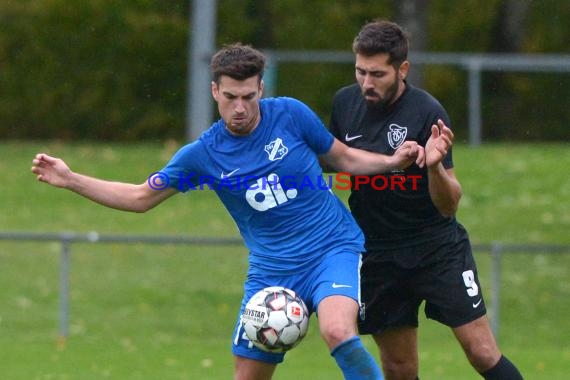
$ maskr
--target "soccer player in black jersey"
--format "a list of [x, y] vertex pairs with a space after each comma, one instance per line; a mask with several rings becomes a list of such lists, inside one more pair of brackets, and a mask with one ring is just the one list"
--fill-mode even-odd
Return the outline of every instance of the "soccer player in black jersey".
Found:
[[417, 380], [419, 371], [417, 337], [419, 306], [424, 300], [426, 316], [451, 328], [471, 364], [484, 379], [522, 379], [520, 372], [499, 350], [490, 327], [467, 231], [454, 218], [462, 192], [461, 186], [454, 174], [451, 148], [453, 139], [449, 118], [441, 104], [426, 91], [414, 87], [405, 80], [409, 70], [407, 34], [396, 24], [385, 20], [377, 20], [363, 26], [353, 43], [357, 83], [340, 89], [334, 97], [330, 126], [333, 135], [350, 146], [391, 155], [405, 141], [416, 141], [425, 148], [426, 164], [423, 168], [413, 165], [402, 171], [383, 173], [353, 182], [349, 203], [352, 212], [365, 234], [367, 254], [364, 258], [362, 270], [362, 308], [359, 326], [361, 334], [372, 334], [379, 348], [382, 365], [387, 380]]

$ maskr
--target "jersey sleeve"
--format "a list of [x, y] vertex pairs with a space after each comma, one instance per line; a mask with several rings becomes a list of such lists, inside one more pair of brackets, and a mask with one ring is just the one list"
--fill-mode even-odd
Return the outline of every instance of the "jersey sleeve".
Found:
[[302, 137], [316, 154], [319, 155], [327, 153], [332, 147], [334, 139], [333, 135], [329, 132], [323, 123], [313, 110], [303, 103], [297, 100], [291, 99], [290, 106], [291, 115]]
[[200, 184], [200, 176], [203, 171], [201, 159], [203, 160], [206, 155], [202, 141], [198, 140], [183, 147], [175, 153], [167, 164], [160, 172], [163, 178], [167, 178], [168, 186], [176, 189], [181, 192], [185, 192], [199, 188]]

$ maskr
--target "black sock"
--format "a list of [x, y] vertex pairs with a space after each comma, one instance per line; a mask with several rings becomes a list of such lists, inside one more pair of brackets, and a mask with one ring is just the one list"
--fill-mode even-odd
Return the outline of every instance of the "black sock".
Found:
[[485, 372], [481, 373], [484, 379], [489, 380], [524, 380], [521, 374], [511, 361], [508, 360], [505, 356], [501, 356], [501, 357], [497, 364], [493, 367]]

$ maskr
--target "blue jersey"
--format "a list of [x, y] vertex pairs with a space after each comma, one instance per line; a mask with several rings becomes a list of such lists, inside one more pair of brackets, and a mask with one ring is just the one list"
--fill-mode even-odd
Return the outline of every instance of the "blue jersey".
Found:
[[322, 257], [338, 250], [349, 250], [359, 253], [363, 251], [363, 234], [345, 206], [330, 190], [328, 181], [324, 179], [317, 155], [328, 152], [334, 139], [316, 115], [308, 107], [298, 100], [283, 97], [262, 99], [260, 103], [261, 119], [259, 125], [248, 136], [235, 136], [228, 132], [222, 119], [217, 121], [194, 142], [181, 148], [162, 171], [170, 179], [170, 186], [182, 191], [210, 188], [214, 190], [235, 221], [250, 253], [249, 261], [252, 268], [278, 273], [293, 273], [314, 267]]

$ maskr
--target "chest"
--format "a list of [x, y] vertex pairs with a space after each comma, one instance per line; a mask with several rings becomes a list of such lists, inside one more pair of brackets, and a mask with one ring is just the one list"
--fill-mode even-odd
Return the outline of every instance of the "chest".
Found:
[[427, 138], [427, 132], [430, 128], [427, 124], [425, 115], [402, 107], [388, 112], [382, 112], [375, 110], [367, 110], [364, 106], [359, 113], [351, 115], [346, 115], [342, 124], [342, 132], [339, 138], [346, 144], [352, 147], [388, 154], [392, 153], [405, 141], [418, 141], [422, 146]]
[[231, 147], [226, 146], [222, 150], [219, 146], [215, 154], [210, 151], [207, 167], [207, 172], [218, 190], [235, 191], [243, 191], [263, 184], [280, 182], [284, 178], [297, 178], [310, 175], [318, 166], [318, 161], [314, 153], [303, 140], [297, 138], [292, 134], [280, 133], [278, 134], [270, 134], [262, 138], [249, 141], [242, 141]]

